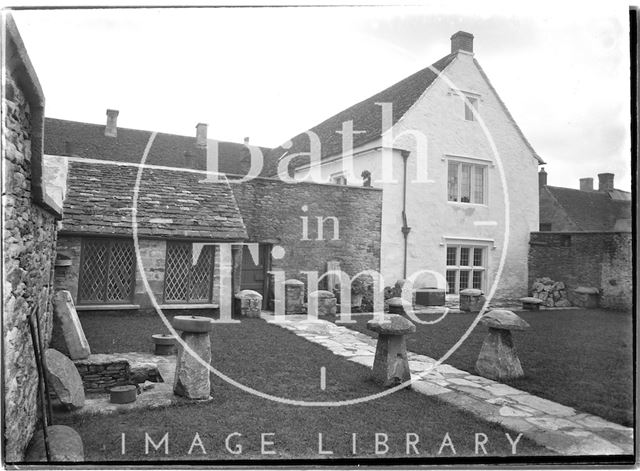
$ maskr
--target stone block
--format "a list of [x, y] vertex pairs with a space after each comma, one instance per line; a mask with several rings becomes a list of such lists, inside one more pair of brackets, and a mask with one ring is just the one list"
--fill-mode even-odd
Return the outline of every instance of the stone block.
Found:
[[[47, 427], [48, 439], [51, 461], [56, 462], [79, 462], [84, 461], [84, 450], [82, 440], [80, 436], [73, 428], [62, 425], [53, 425]], [[25, 457], [25, 462], [46, 462], [46, 457], [44, 437], [42, 430], [37, 430], [34, 434], [28, 446]]]
[[54, 311], [56, 318], [60, 324], [69, 355], [72, 360], [84, 359], [88, 358], [91, 353], [90, 348], [77, 314], [72, 297], [69, 291], [65, 290], [58, 290], [54, 297]]
[[317, 316], [335, 316], [337, 311], [336, 297], [331, 291], [319, 290], [309, 294], [308, 299], [308, 309], [317, 309]]
[[61, 403], [71, 408], [79, 408], [83, 406], [85, 399], [83, 385], [81, 377], [72, 361], [67, 357], [55, 349], [46, 349], [45, 356], [47, 378], [51, 387], [58, 397]]
[[586, 308], [597, 308], [599, 304], [599, 291], [597, 288], [587, 287], [579, 287], [574, 289], [571, 301], [575, 306]]
[[460, 291], [459, 295], [460, 303], [460, 310], [468, 312], [480, 312], [486, 300], [481, 290], [475, 289], [467, 289]]
[[239, 300], [240, 304], [240, 312], [243, 317], [256, 318], [260, 317], [263, 297], [260, 293], [252, 290], [242, 290], [235, 295], [235, 298]]
[[176, 368], [173, 391], [176, 395], [195, 400], [206, 399], [210, 398], [210, 373], [208, 368], [204, 365], [200, 363], [199, 358], [207, 364], [211, 363], [211, 349], [209, 332], [182, 332], [181, 337], [184, 342], [191, 348], [195, 356], [191, 355], [179, 342], [176, 364]]
[[304, 283], [295, 279], [290, 279], [285, 282], [285, 314], [301, 314], [304, 312], [303, 308], [304, 302]]

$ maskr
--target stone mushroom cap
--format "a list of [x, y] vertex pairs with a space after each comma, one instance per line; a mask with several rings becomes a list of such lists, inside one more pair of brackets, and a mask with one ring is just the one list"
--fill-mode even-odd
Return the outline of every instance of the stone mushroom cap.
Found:
[[478, 289], [469, 288], [467, 289], [461, 290], [459, 294], [461, 295], [472, 296], [480, 296], [482, 295], [482, 291]]
[[174, 329], [181, 331], [193, 333], [202, 333], [209, 332], [213, 326], [210, 318], [199, 316], [174, 316], [172, 323]]
[[491, 328], [506, 330], [522, 331], [530, 328], [529, 324], [521, 318], [511, 311], [499, 309], [497, 310], [493, 310], [485, 314], [482, 318], [480, 322], [485, 325]]
[[238, 292], [235, 296], [236, 299], [254, 299], [258, 298], [262, 299], [262, 295], [259, 293], [255, 291], [251, 290], [243, 290]]
[[296, 279], [290, 279], [285, 281], [285, 285], [302, 286], [305, 284], [301, 281]]
[[332, 292], [324, 290], [319, 290], [309, 293], [309, 297], [326, 298], [335, 298], [335, 296]]
[[390, 306], [399, 307], [403, 307], [403, 302], [401, 297], [393, 297], [388, 300], [388, 305]]
[[380, 334], [393, 335], [404, 335], [414, 333], [416, 329], [415, 325], [407, 319], [400, 315], [394, 314], [384, 315], [383, 319], [381, 319], [377, 316], [367, 322], [367, 328]]
[[544, 301], [542, 299], [534, 297], [524, 297], [519, 299], [522, 303], [537, 304], [543, 304]]

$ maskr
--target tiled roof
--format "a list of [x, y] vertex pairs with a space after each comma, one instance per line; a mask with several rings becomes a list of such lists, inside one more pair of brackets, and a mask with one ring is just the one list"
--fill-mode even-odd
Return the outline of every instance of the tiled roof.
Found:
[[[138, 235], [145, 236], [176, 238], [189, 238], [236, 241], [246, 239], [246, 230], [236, 202], [228, 183], [201, 183], [204, 177], [200, 173], [181, 170], [171, 170], [145, 167], [142, 174], [137, 207]], [[138, 166], [76, 160], [70, 163], [61, 231], [67, 232], [108, 235], [131, 235], [133, 198]]]
[[[365, 132], [354, 133], [353, 142], [354, 149], [376, 139], [386, 130], [382, 128], [382, 107], [375, 103], [393, 103], [392, 126], [404, 115], [438, 76], [434, 69], [441, 72], [452, 62], [457, 54], [449, 54], [430, 66], [417, 72], [386, 89], [340, 112], [310, 129], [318, 136], [322, 144], [321, 153], [322, 158], [340, 154], [342, 150], [342, 135], [336, 131], [342, 131], [342, 122], [353, 121], [353, 130]], [[305, 132], [291, 138], [292, 146], [288, 149], [281, 147], [274, 149], [273, 153], [277, 158], [281, 157], [284, 153], [291, 154], [302, 152], [309, 152], [309, 138]], [[298, 158], [291, 164], [296, 167], [303, 164], [309, 159]], [[275, 166], [271, 170], [272, 175], [276, 173]]]
[[[104, 136], [105, 125], [87, 123], [51, 118], [45, 118], [44, 154], [53, 155], [71, 155], [93, 159], [135, 163], [140, 162], [144, 150], [152, 131], [117, 127], [117, 138]], [[206, 150], [202, 147], [197, 146], [195, 136], [186, 136], [163, 133], [158, 133], [146, 161], [150, 165], [206, 170]], [[219, 172], [246, 175], [249, 169], [248, 148], [243, 144], [224, 141], [209, 140], [210, 147], [214, 142], [218, 145]], [[260, 149], [264, 156], [268, 155], [272, 149], [255, 146], [250, 146]]]
[[608, 192], [590, 191], [585, 191], [561, 187], [545, 186], [546, 189], [566, 212], [569, 219], [583, 231], [613, 231], [625, 226], [622, 221], [631, 219], [631, 201], [612, 199]]

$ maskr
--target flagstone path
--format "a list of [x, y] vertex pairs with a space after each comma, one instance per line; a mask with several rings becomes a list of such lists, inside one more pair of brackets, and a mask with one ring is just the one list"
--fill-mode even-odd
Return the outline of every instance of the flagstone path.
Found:
[[[470, 412], [487, 421], [497, 423], [563, 455], [624, 455], [633, 454], [633, 429], [603, 419], [505, 385], [455, 368], [446, 364], [435, 365], [437, 361], [427, 356], [407, 352], [412, 376], [412, 390], [428, 396], [434, 396], [443, 401]], [[364, 334], [324, 320], [310, 320], [304, 315], [287, 315], [285, 319], [276, 321], [272, 314], [264, 312], [260, 316], [268, 322], [288, 330], [314, 343], [324, 346], [335, 354], [348, 360], [372, 368], [374, 359], [376, 340]]]

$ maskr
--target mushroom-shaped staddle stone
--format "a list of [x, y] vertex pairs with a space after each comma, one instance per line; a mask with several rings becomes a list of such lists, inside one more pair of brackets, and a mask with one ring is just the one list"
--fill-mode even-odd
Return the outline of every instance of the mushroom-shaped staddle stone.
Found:
[[373, 381], [385, 387], [394, 386], [411, 380], [406, 348], [405, 335], [417, 331], [414, 324], [400, 315], [392, 314], [380, 318], [376, 316], [367, 323], [367, 328], [379, 334], [376, 349], [373, 368]]
[[541, 305], [542, 305], [544, 301], [542, 299], [534, 297], [524, 297], [519, 299], [522, 303], [524, 309], [533, 310], [539, 310], [540, 306]]
[[494, 329], [500, 329], [512, 331], [514, 330], [521, 331], [529, 329], [531, 327], [528, 323], [511, 311], [498, 309], [500, 310], [493, 310], [485, 314], [481, 319], [480, 323]]
[[335, 315], [337, 310], [336, 303], [336, 298], [333, 292], [325, 290], [320, 290], [309, 293], [308, 298], [308, 312], [313, 315], [315, 314], [323, 316], [331, 315]]
[[489, 332], [482, 346], [475, 366], [477, 371], [480, 375], [490, 379], [499, 380], [513, 379], [523, 377], [524, 373], [513, 342], [511, 330], [524, 331], [530, 327], [528, 323], [512, 312], [507, 310], [493, 310], [483, 316], [480, 322], [489, 327]]
[[251, 290], [243, 290], [238, 292], [234, 297], [239, 301], [241, 316], [255, 318], [260, 317], [263, 296], [258, 292]]
[[206, 365], [211, 363], [211, 349], [209, 332], [212, 328], [211, 318], [196, 316], [175, 316], [172, 322], [175, 329], [182, 331], [181, 338], [186, 345], [190, 348], [193, 354], [185, 349], [182, 342], [178, 343], [178, 353], [176, 361], [176, 372], [174, 382], [174, 394], [190, 399], [208, 399], [210, 394], [210, 382], [209, 371]]
[[482, 295], [482, 291], [478, 289], [470, 288], [466, 288], [468, 289], [461, 290], [459, 294], [467, 296], [471, 296], [473, 297], [480, 296]]
[[172, 324], [175, 329], [185, 332], [201, 333], [205, 333], [210, 331], [212, 327], [211, 319], [206, 317], [198, 316], [175, 316], [173, 319]]
[[415, 333], [416, 329], [415, 325], [412, 322], [400, 315], [394, 314], [386, 315], [381, 319], [376, 317], [367, 322], [367, 328], [380, 334], [393, 335], [405, 335]]

